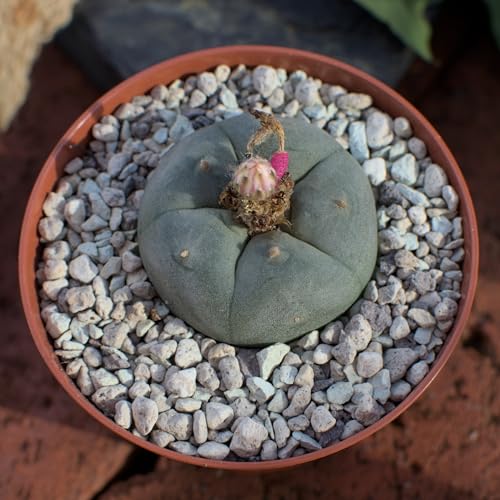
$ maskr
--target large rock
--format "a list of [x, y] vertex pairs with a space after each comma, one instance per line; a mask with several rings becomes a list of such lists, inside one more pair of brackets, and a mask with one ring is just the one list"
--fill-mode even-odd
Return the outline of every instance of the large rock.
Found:
[[82, 0], [77, 5], [74, 22], [58, 37], [64, 47], [76, 59], [96, 83], [107, 88], [143, 69], [162, 60], [190, 51], [225, 45], [254, 43], [292, 47], [315, 51], [350, 62], [390, 84], [395, 85], [403, 75], [412, 59], [411, 53], [391, 34], [389, 30], [354, 2], [339, 0], [313, 0], [307, 3], [282, 0], [257, 0], [253, 2], [228, 2], [224, 0], [201, 0], [194, 3], [177, 1], [152, 0]]

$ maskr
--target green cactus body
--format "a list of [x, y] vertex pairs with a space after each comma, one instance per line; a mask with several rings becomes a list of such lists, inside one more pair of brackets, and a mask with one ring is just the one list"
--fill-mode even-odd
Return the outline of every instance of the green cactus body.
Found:
[[[146, 271], [160, 296], [166, 301], [173, 312], [203, 334], [236, 345], [260, 345], [289, 341], [332, 320], [349, 308], [362, 292], [374, 269], [377, 252], [377, 231], [375, 203], [370, 185], [360, 165], [326, 133], [300, 119], [281, 119], [286, 135], [286, 148], [289, 154], [289, 172], [296, 184], [291, 201], [290, 227], [249, 237], [246, 227], [236, 222], [231, 211], [218, 207], [218, 196], [230, 180], [235, 167], [243, 160], [248, 139], [258, 127], [258, 121], [246, 114], [200, 129], [176, 145], [167, 153], [148, 181], [139, 212], [139, 248]], [[278, 144], [270, 139], [259, 147], [258, 155], [269, 159]]]

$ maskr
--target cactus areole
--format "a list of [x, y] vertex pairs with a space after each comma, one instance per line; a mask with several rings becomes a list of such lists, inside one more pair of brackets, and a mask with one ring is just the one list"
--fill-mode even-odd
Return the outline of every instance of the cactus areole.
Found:
[[194, 132], [174, 146], [162, 159], [158, 168], [149, 178], [141, 204], [139, 216], [139, 249], [147, 273], [159, 294], [175, 314], [203, 334], [234, 345], [255, 346], [288, 341], [324, 325], [343, 313], [356, 301], [372, 274], [377, 256], [377, 227], [375, 202], [369, 182], [360, 165], [330, 135], [299, 118], [275, 119], [257, 112], [257, 119], [248, 114], [222, 121]]

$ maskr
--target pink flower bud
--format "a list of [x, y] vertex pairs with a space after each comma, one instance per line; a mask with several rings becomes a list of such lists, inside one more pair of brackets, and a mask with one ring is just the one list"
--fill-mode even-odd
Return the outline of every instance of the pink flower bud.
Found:
[[275, 191], [278, 181], [276, 173], [270, 162], [268, 160], [258, 157], [254, 157], [246, 160], [241, 163], [235, 172], [232, 180], [241, 197], [249, 199], [266, 199], [272, 195]]
[[281, 179], [288, 170], [288, 165], [289, 161], [288, 152], [284, 151], [278, 151], [273, 154], [271, 160], [271, 164], [276, 172], [278, 179]]

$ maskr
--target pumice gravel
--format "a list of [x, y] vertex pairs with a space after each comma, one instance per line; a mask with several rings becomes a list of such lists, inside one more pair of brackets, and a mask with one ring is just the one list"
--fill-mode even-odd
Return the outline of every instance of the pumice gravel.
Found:
[[[220, 460], [274, 460], [302, 455], [347, 438], [376, 422], [410, 394], [426, 375], [453, 324], [460, 298], [464, 244], [458, 197], [444, 170], [429, 157], [424, 142], [415, 136], [406, 117], [392, 117], [373, 106], [372, 97], [314, 79], [302, 71], [289, 72], [262, 65], [254, 69], [221, 65], [214, 70], [156, 87], [124, 104], [95, 124], [86, 154], [69, 161], [54, 191], [47, 196], [38, 228], [43, 250], [37, 269], [41, 314], [58, 358], [81, 392], [105, 415], [138, 437], [185, 454]], [[324, 129], [359, 161], [372, 185], [377, 202], [379, 253], [376, 269], [362, 296], [343, 316], [289, 344], [276, 344], [258, 350], [219, 343], [197, 332], [171, 313], [154, 291], [138, 254], [136, 227], [140, 202], [149, 176], [172, 145], [199, 128], [255, 108], [281, 116], [298, 116]]]

